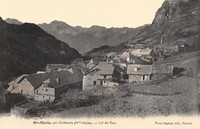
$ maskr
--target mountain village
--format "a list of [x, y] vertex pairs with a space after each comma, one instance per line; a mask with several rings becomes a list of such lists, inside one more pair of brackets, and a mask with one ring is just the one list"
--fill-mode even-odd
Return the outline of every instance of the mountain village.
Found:
[[[158, 63], [161, 61], [165, 60], [165, 55], [171, 53], [171, 54], [176, 53], [185, 48], [183, 43], [179, 46], [174, 46], [166, 48], [161, 45], [153, 48], [146, 47], [134, 48], [130, 48], [126, 50], [121, 53], [115, 52], [109, 52], [103, 56], [93, 57], [93, 59], [87, 60], [85, 61], [81, 58], [77, 58], [70, 65], [64, 64], [48, 64], [44, 71], [39, 71], [34, 74], [24, 74], [16, 78], [7, 84], [9, 85], [6, 93], [15, 93], [20, 94], [24, 96], [31, 101], [27, 102], [29, 103], [48, 102], [52, 102], [60, 98], [61, 93], [67, 93], [71, 89], [77, 89], [80, 91], [93, 91], [91, 95], [102, 95], [102, 92], [96, 92], [97, 87], [103, 87], [108, 89], [114, 91], [116, 87], [120, 87], [120, 85], [127, 84], [135, 85], [140, 84], [144, 84], [152, 81], [156, 81], [164, 78], [169, 76], [173, 76], [174, 66], [169, 63]], [[30, 109], [30, 105], [26, 106], [23, 106], [28, 104], [27, 103], [23, 104], [16, 106], [11, 110], [16, 113], [22, 112], [25, 113], [28, 106]], [[163, 55], [156, 52], [163, 53]]]
[[[0, 58], [5, 61], [0, 63], [0, 79], [0, 111], [22, 116], [34, 117], [49, 116], [77, 116], [81, 115], [90, 116], [138, 116], [163, 115], [167, 116], [173, 114], [199, 114], [200, 92], [198, 85], [200, 84], [199, 77], [199, 57], [200, 53], [199, 36], [199, 10], [200, 4], [199, 0], [182, 0], [178, 1], [170, 0], [166, 0], [157, 12], [151, 25], [145, 25], [136, 31], [131, 31], [124, 28], [119, 32], [120, 28], [110, 28], [94, 27], [88, 28], [72, 27], [62, 22], [54, 22], [50, 25], [37, 25], [29, 23], [20, 23], [20, 25], [8, 24], [0, 17], [0, 28], [5, 31], [0, 32], [1, 48]], [[100, 48], [91, 47], [94, 49], [83, 54], [78, 52], [89, 45], [94, 43]], [[83, 48], [77, 45], [77, 48], [73, 48], [68, 45], [68, 40], [70, 44], [79, 44], [83, 43]], [[103, 44], [104, 41], [110, 45]], [[67, 42], [60, 38], [63, 37]], [[68, 34], [72, 30], [72, 34]], [[70, 30], [65, 29], [70, 27]]]

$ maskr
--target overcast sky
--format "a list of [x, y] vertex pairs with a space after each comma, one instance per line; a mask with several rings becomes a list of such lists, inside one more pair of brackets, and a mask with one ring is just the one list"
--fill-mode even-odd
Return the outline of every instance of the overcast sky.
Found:
[[63, 21], [73, 26], [78, 26], [89, 27], [93, 25], [97, 25], [109, 27], [137, 27], [146, 24], [150, 24], [152, 21], [158, 8], [160, 8], [164, 0], [0, 0], [0, 15], [3, 19], [10, 18], [15, 18], [23, 22], [29, 22], [38, 24], [39, 23], [48, 23], [54, 20], [58, 20]]

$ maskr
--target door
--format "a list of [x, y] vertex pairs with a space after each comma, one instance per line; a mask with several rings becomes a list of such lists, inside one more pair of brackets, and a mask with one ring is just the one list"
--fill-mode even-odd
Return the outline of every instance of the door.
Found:
[[103, 81], [101, 79], [100, 84], [101, 85], [103, 85]]

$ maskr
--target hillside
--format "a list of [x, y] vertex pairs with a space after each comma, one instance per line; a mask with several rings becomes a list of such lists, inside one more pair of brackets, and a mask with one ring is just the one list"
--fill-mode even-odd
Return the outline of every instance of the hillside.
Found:
[[[9, 78], [15, 76], [19, 75], [23, 73], [31, 73], [44, 68], [48, 63], [68, 63], [72, 60], [76, 58], [82, 56], [74, 49], [69, 47], [69, 45], [68, 45], [63, 42], [58, 40], [41, 29], [41, 28], [34, 24], [25, 23], [21, 25], [8, 24], [1, 19], [0, 20], [0, 74], [0, 80], [4, 80]], [[62, 48], [62, 52], [61, 54], [61, 50]]]
[[163, 36], [163, 43], [171, 42], [176, 41], [182, 41], [188, 44], [189, 45], [199, 46], [200, 32], [200, 1], [198, 0], [181, 0], [177, 1], [173, 0], [166, 0], [163, 4], [161, 8], [159, 9], [158, 10], [156, 14], [152, 24], [144, 31], [140, 33], [140, 34], [133, 38], [131, 42], [133, 43], [137, 40], [134, 39], [138, 39], [141, 38], [140, 42], [144, 44], [148, 44], [150, 46], [160, 43], [161, 36]]
[[152, 47], [155, 45], [160, 43], [162, 36], [163, 43], [171, 43], [175, 41], [177, 41], [184, 42], [190, 46], [194, 46], [198, 49], [200, 49], [200, 42], [199, 44], [200, 38], [200, 1], [198, 0], [165, 0], [161, 8], [159, 8], [151, 25], [141, 30], [140, 33], [135, 36], [133, 35], [131, 39], [116, 46], [104, 49], [99, 50], [102, 51], [122, 51], [130, 46], [138, 43], [143, 44], [146, 46]]

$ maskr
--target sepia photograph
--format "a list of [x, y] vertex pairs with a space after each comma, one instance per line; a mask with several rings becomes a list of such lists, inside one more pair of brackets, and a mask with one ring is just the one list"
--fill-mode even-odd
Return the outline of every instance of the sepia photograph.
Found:
[[200, 0], [89, 0], [0, 0], [0, 119], [1, 127], [5, 129], [23, 129], [80, 128], [87, 128], [136, 129], [152, 128], [159, 129], [163, 128], [182, 129], [192, 128], [196, 129], [200, 128], [200, 124], [198, 124], [200, 111], [200, 57]]

